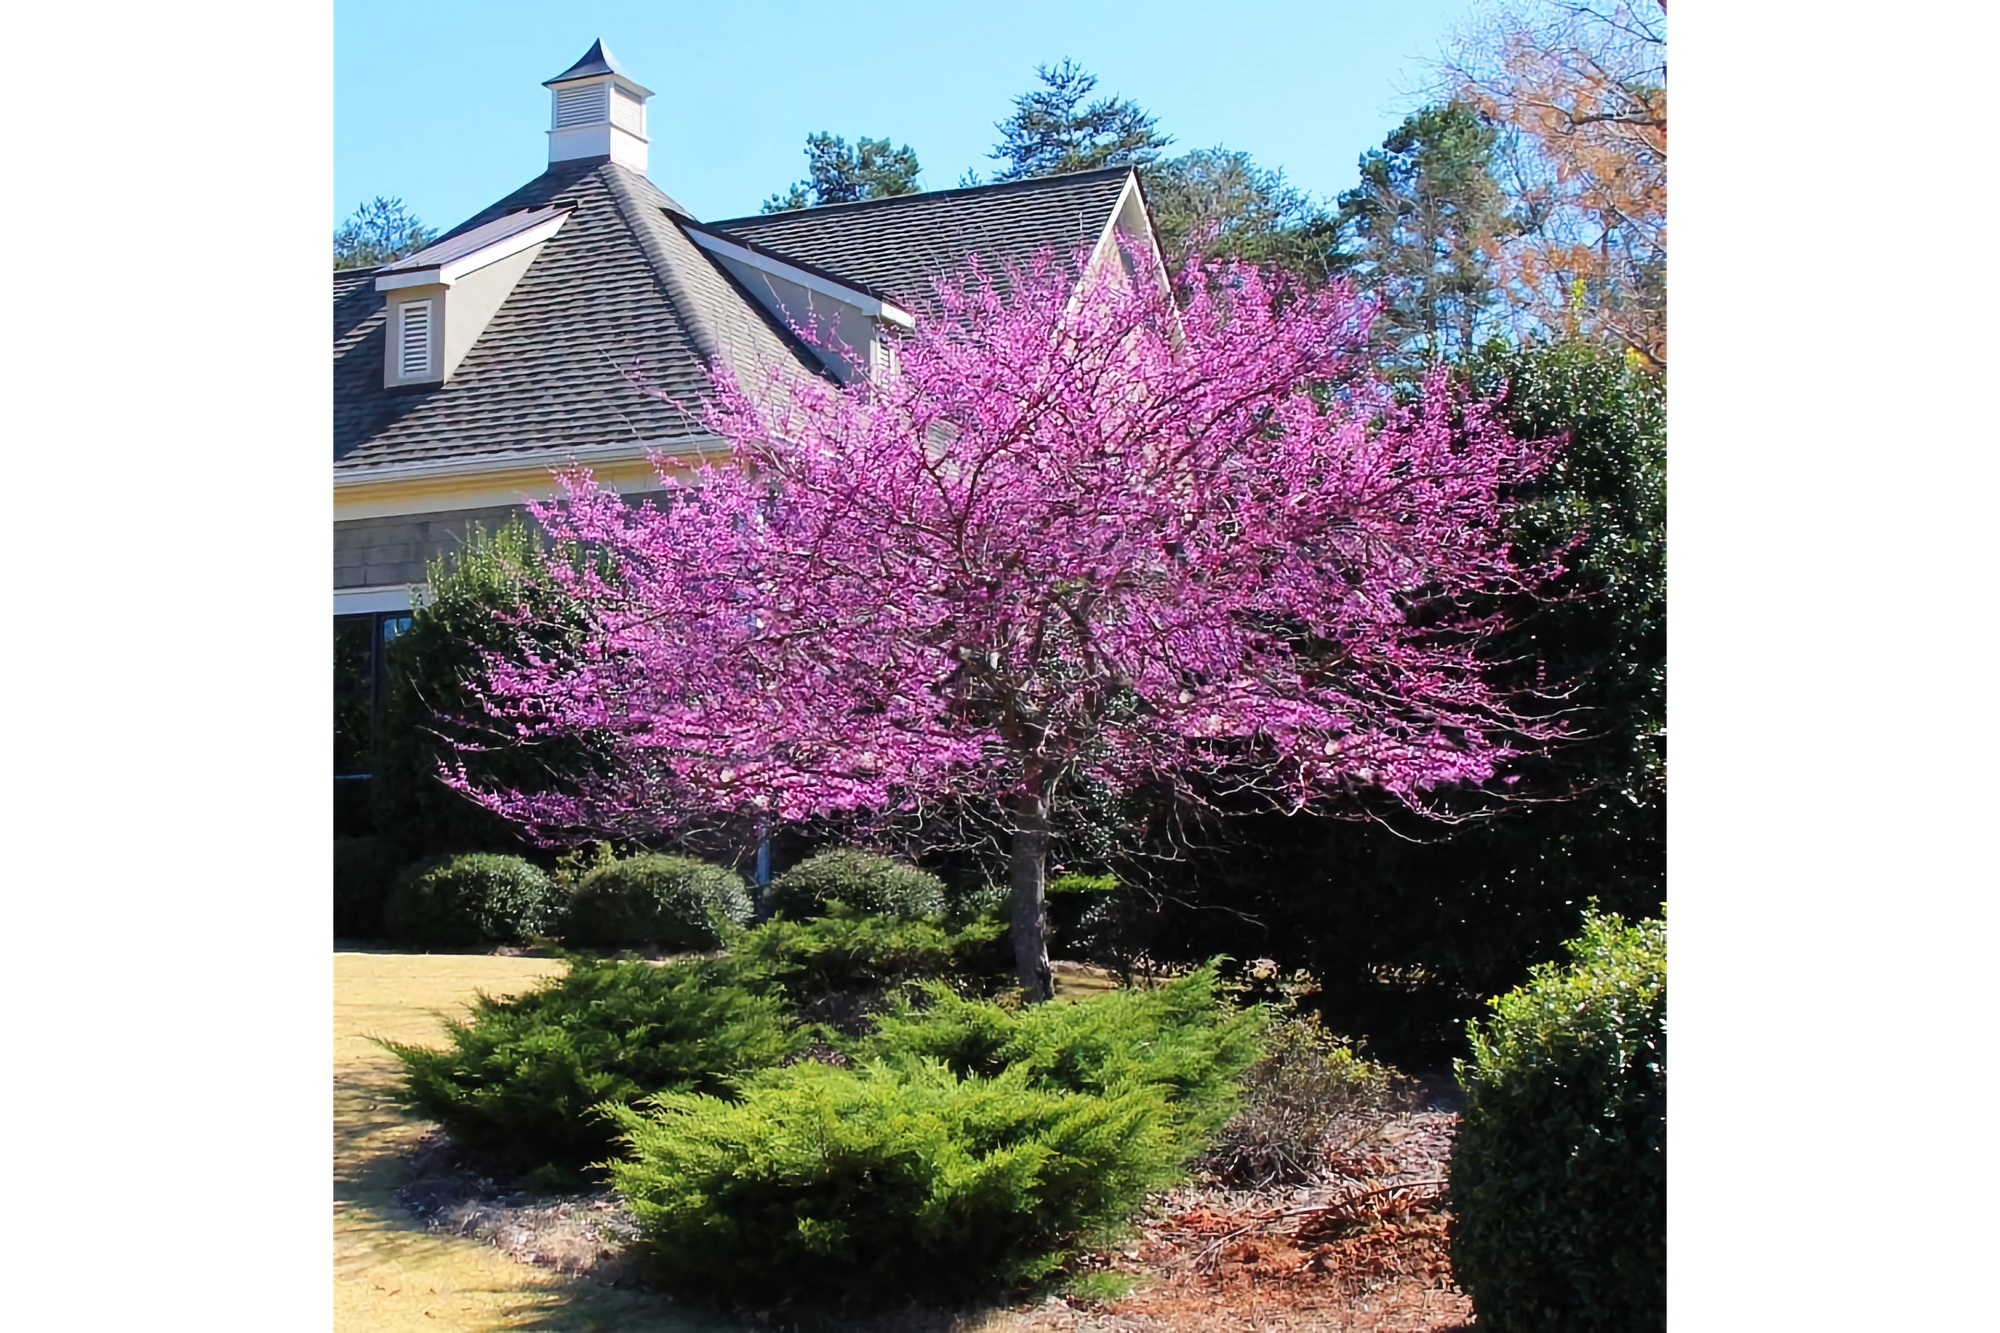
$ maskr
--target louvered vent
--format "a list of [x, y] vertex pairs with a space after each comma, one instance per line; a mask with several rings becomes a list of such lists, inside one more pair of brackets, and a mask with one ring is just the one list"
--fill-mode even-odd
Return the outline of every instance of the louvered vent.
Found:
[[581, 124], [600, 123], [608, 119], [607, 95], [609, 90], [603, 83], [578, 88], [558, 90], [556, 94], [556, 110], [555, 125], [558, 129]]
[[639, 135], [644, 135], [644, 99], [622, 87], [614, 85], [614, 94], [612, 102], [612, 120], [614, 125]]
[[403, 378], [426, 378], [430, 375], [432, 340], [432, 303], [428, 301], [411, 301], [401, 304], [398, 349], [399, 376]]

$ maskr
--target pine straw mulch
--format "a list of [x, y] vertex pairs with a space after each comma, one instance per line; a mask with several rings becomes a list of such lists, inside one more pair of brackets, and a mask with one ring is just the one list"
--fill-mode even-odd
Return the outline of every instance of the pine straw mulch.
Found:
[[[916, 1320], [927, 1327], [1020, 1330], [1024, 1333], [1171, 1333], [1214, 1330], [1344, 1329], [1378, 1333], [1452, 1333], [1472, 1328], [1471, 1302], [1451, 1283], [1441, 1193], [1458, 1116], [1449, 1110], [1354, 1110], [1334, 1119], [1314, 1179], [1292, 1187], [1237, 1188], [1201, 1179], [1155, 1201], [1124, 1246], [1087, 1257], [1080, 1269], [1118, 1275], [1134, 1283], [1126, 1295], [1102, 1301], [1055, 1298], [996, 1318]], [[482, 1238], [516, 1260], [616, 1288], [639, 1285], [623, 1245], [638, 1234], [630, 1210], [609, 1192], [553, 1197], [504, 1192], [508, 1187], [459, 1157], [441, 1134], [432, 1133], [411, 1160], [402, 1199], [435, 1230]], [[906, 1314], [878, 1322], [882, 1329], [914, 1327]]]
[[1355, 1329], [1378, 1333], [1443, 1333], [1472, 1327], [1471, 1302], [1451, 1284], [1441, 1197], [1457, 1116], [1450, 1111], [1354, 1111], [1341, 1114], [1330, 1128], [1316, 1180], [1287, 1189], [1237, 1190], [1199, 1181], [1166, 1197], [1140, 1222], [1137, 1242], [1093, 1257], [1088, 1264], [1136, 1280], [1128, 1296], [1101, 1302], [1051, 1302], [1027, 1312], [1023, 1327], [1035, 1330], [1115, 1330], [1119, 1333], [1190, 1330]]

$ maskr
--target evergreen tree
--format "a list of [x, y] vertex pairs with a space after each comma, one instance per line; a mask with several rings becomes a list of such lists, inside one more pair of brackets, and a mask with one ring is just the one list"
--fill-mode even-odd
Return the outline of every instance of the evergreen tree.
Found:
[[475, 524], [452, 552], [429, 563], [425, 574], [431, 593], [387, 649], [387, 688], [370, 762], [373, 812], [377, 832], [409, 857], [475, 851], [520, 851], [523, 841], [512, 826], [447, 787], [439, 778], [440, 761], [464, 743], [476, 770], [522, 782], [573, 769], [580, 760], [577, 746], [489, 746], [493, 738], [464, 727], [460, 721], [475, 705], [465, 683], [480, 670], [486, 653], [516, 650], [523, 639], [557, 641], [565, 634], [569, 612], [544, 592], [542, 576], [549, 557], [539, 534], [515, 515], [490, 534]]
[[1247, 153], [1216, 147], [1161, 161], [1145, 173], [1144, 184], [1155, 227], [1170, 261], [1194, 252], [1205, 258], [1235, 258], [1280, 268], [1310, 280], [1324, 280], [1328, 272], [1327, 253], [1332, 241], [1332, 222], [1307, 194], [1287, 182], [1282, 171], [1258, 168]]
[[1416, 111], [1359, 161], [1361, 184], [1339, 196], [1333, 268], [1348, 274], [1383, 302], [1374, 336], [1382, 349], [1418, 367], [1469, 355], [1486, 334], [1500, 296], [1494, 275], [1498, 240], [1505, 228], [1505, 200], [1491, 172], [1495, 134], [1470, 107], [1454, 103]]
[[1014, 114], [996, 125], [1004, 137], [989, 156], [1004, 164], [994, 179], [1001, 182], [1120, 165], [1142, 166], [1153, 162], [1172, 139], [1156, 130], [1154, 117], [1135, 104], [1115, 96], [1087, 101], [1097, 84], [1096, 78], [1066, 59], [1054, 67], [1038, 66], [1036, 72], [1044, 87], [1014, 98]]
[[399, 199], [378, 196], [358, 209], [335, 231], [333, 239], [334, 269], [339, 270], [376, 267], [420, 250], [434, 239], [438, 233], [420, 222]]
[[888, 139], [859, 138], [851, 148], [843, 139], [824, 131], [808, 136], [806, 149], [809, 165], [808, 178], [791, 186], [786, 193], [769, 197], [760, 211], [768, 213], [915, 193], [920, 166], [914, 151], [906, 144], [895, 149]]
[[1161, 960], [1267, 956], [1314, 971], [1329, 1022], [1396, 1058], [1426, 1063], [1462, 1050], [1466, 1021], [1480, 1013], [1482, 999], [1518, 985], [1577, 931], [1588, 900], [1633, 919], [1656, 912], [1666, 893], [1666, 421], [1664, 380], [1626, 356], [1580, 340], [1560, 344], [1481, 348], [1464, 370], [1475, 393], [1501, 393], [1509, 427], [1521, 438], [1567, 437], [1568, 443], [1514, 512], [1510, 534], [1523, 558], [1562, 549], [1565, 573], [1486, 648], [1500, 678], [1517, 687], [1547, 683], [1542, 709], [1569, 717], [1573, 735], [1545, 754], [1517, 762], [1508, 782], [1460, 796], [1460, 815], [1484, 815], [1439, 832], [1374, 801], [1366, 807], [1382, 821], [1257, 815], [1216, 831], [1215, 842], [1153, 872], [1150, 887], [1162, 907], [1139, 944]]

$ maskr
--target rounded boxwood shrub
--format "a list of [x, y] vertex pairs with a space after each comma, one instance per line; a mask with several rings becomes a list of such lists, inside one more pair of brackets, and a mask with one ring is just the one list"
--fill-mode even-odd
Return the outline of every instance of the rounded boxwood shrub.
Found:
[[465, 945], [518, 942], [531, 935], [550, 933], [560, 922], [561, 896], [546, 874], [521, 857], [476, 852], [459, 856], [431, 858], [411, 866], [398, 879], [387, 904], [386, 923], [391, 937], [415, 943]]
[[1469, 1025], [1474, 1059], [1458, 1066], [1468, 1097], [1450, 1165], [1451, 1259], [1454, 1279], [1472, 1297], [1480, 1328], [1498, 1333], [1617, 1333], [1666, 1327], [1666, 1143], [1665, 924], [1657, 920], [1631, 925], [1592, 910], [1578, 939], [1568, 942], [1569, 963], [1539, 965], [1526, 984], [1492, 1001], [1490, 1019]]
[[672, 951], [716, 949], [730, 928], [747, 924], [754, 914], [752, 898], [743, 879], [731, 870], [688, 857], [668, 854], [647, 854], [596, 867], [581, 879], [570, 901], [566, 940], [573, 946], [600, 948], [655, 947]]
[[946, 908], [945, 886], [938, 877], [885, 856], [852, 848], [834, 848], [820, 852], [772, 879], [768, 902], [771, 911], [797, 919], [823, 915], [829, 902], [837, 901], [862, 912], [905, 919], [943, 916]]
[[334, 839], [333, 910], [333, 935], [353, 939], [375, 939], [383, 937], [385, 908], [402, 861], [394, 847], [386, 840], [375, 837]]

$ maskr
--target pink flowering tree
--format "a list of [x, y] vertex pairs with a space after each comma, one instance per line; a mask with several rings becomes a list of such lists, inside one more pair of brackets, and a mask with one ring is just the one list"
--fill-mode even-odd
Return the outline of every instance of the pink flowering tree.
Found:
[[658, 460], [674, 501], [632, 506], [579, 470], [563, 476], [564, 500], [535, 511], [555, 541], [598, 556], [555, 566], [566, 599], [585, 609], [586, 632], [488, 664], [485, 705], [514, 738], [587, 737], [599, 756], [595, 777], [553, 791], [481, 790], [474, 796], [546, 837], [670, 831], [721, 815], [772, 823], [840, 817], [910, 817], [941, 801], [998, 811], [1007, 833], [1017, 971], [1031, 998], [1051, 994], [1042, 898], [1051, 837], [1074, 790], [1263, 793], [1293, 809], [1370, 785], [1422, 810], [1441, 787], [1481, 783], [1547, 728], [1521, 718], [1484, 682], [1480, 646], [1493, 625], [1476, 612], [1548, 575], [1517, 563], [1503, 537], [1509, 492], [1544, 465], [1549, 446], [1511, 438], [1486, 403], [1466, 401], [1435, 376], [1413, 403], [1398, 405], [1363, 363], [1369, 307], [1345, 290], [1280, 290], [1253, 268], [1190, 269], [1179, 301], [1140, 281], [1076, 282], [1046, 263], [995, 285], [977, 277], [943, 294], [947, 310], [898, 344], [895, 367], [861, 384], [722, 385], [710, 419], [733, 456], [695, 469]]

